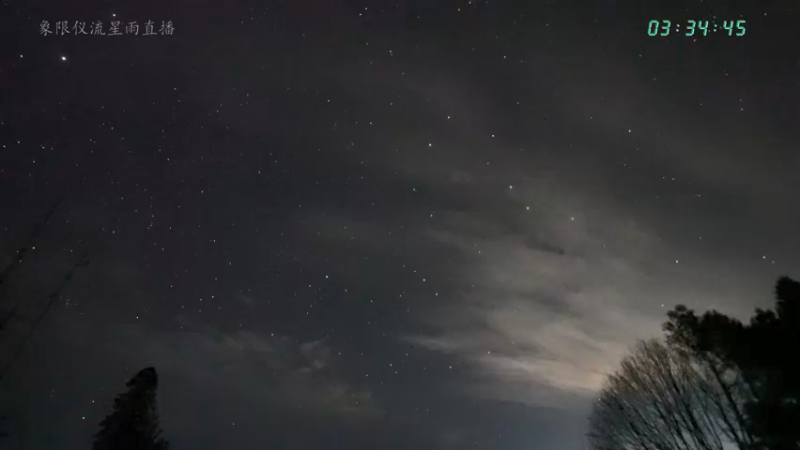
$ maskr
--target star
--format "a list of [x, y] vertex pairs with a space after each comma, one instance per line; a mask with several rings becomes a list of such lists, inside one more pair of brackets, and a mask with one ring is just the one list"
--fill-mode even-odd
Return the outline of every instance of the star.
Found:
[[61, 58], [62, 61], [67, 61], [67, 57], [62, 55]]

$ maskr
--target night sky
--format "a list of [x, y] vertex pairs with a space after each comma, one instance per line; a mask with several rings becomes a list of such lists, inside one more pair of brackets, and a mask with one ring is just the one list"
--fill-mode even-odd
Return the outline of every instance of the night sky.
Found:
[[[0, 6], [0, 264], [6, 267], [56, 200], [63, 198], [2, 290], [2, 311], [17, 303], [19, 316], [35, 317], [84, 253], [91, 263], [77, 270], [13, 365], [6, 364], [28, 326], [19, 318], [3, 335], [1, 395], [8, 449], [85, 449], [128, 378], [151, 364], [160, 374], [158, 397], [162, 426], [174, 449], [551, 449], [584, 449], [587, 411], [606, 374], [637, 339], [658, 336], [666, 311], [677, 303], [742, 316], [772, 304], [771, 287], [779, 275], [800, 276], [800, 16], [793, 1], [285, 0], [86, 2], [27, 0]], [[747, 34], [647, 36], [649, 20], [746, 20]], [[104, 22], [104, 35], [73, 35], [74, 22]], [[69, 21], [69, 35], [40, 35], [41, 22]], [[109, 35], [111, 21], [139, 22], [139, 34]], [[144, 36], [146, 21], [154, 22], [153, 36]]]

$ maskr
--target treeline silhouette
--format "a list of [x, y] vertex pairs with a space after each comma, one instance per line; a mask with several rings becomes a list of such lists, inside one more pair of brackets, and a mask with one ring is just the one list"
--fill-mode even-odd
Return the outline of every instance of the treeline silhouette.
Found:
[[733, 448], [745, 450], [800, 450], [800, 287], [800, 283], [783, 276], [776, 282], [774, 310], [757, 309], [747, 324], [714, 310], [700, 315], [680, 304], [670, 311], [663, 327], [665, 338], [640, 342], [606, 381], [590, 415], [588, 441], [591, 450], [719, 450]]

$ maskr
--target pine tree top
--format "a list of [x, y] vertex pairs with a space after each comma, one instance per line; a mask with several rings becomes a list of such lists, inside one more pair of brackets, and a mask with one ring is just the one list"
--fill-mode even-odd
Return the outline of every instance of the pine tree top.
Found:
[[100, 430], [96, 435], [93, 450], [154, 450], [167, 448], [167, 443], [160, 436], [162, 432], [160, 428], [156, 405], [156, 394], [158, 379], [156, 370], [151, 366], [140, 371], [126, 383], [128, 390], [115, 397], [113, 411], [100, 423]]

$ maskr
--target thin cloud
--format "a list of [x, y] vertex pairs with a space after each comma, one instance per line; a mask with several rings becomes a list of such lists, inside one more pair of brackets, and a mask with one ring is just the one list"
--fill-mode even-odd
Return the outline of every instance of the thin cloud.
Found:
[[[184, 332], [163, 332], [132, 326], [119, 326], [115, 327], [116, 343], [123, 348], [136, 348], [136, 358], [146, 360], [163, 371], [182, 378], [196, 388], [231, 392], [242, 398], [256, 398], [261, 401], [277, 403], [286, 407], [302, 406], [313, 413], [352, 418], [377, 416], [383, 413], [374, 403], [371, 392], [347, 383], [337, 375], [332, 358], [332, 352], [324, 340], [298, 342], [287, 337], [247, 330], [221, 332], [191, 321], [185, 321]], [[281, 386], [280, 391], [273, 388], [276, 384]]]
[[[671, 248], [652, 230], [641, 224], [635, 224], [617, 211], [615, 205], [596, 196], [592, 205], [582, 204], [579, 197], [564, 186], [558, 199], [540, 195], [541, 190], [532, 189], [520, 194], [538, 219], [533, 223], [521, 218], [519, 224], [504, 228], [505, 232], [479, 238], [473, 233], [475, 217], [464, 217], [465, 227], [451, 220], [446, 229], [431, 230], [429, 234], [440, 242], [461, 249], [468, 257], [460, 284], [470, 287], [469, 294], [452, 301], [439, 313], [428, 316], [427, 325], [436, 331], [403, 337], [408, 341], [440, 353], [466, 359], [473, 369], [473, 379], [466, 388], [475, 396], [537, 404], [557, 404], [562, 396], [590, 396], [601, 387], [602, 381], [636, 340], [659, 333], [664, 310], [659, 304], [670, 307], [676, 302], [709, 297], [690, 276], [680, 270], [670, 256]], [[530, 239], [526, 229], [546, 237], [545, 245], [529, 245]], [[669, 283], [653, 273], [668, 274], [675, 278]], [[565, 252], [554, 252], [552, 248], [564, 248]], [[570, 216], [565, 203], [574, 213]]]

